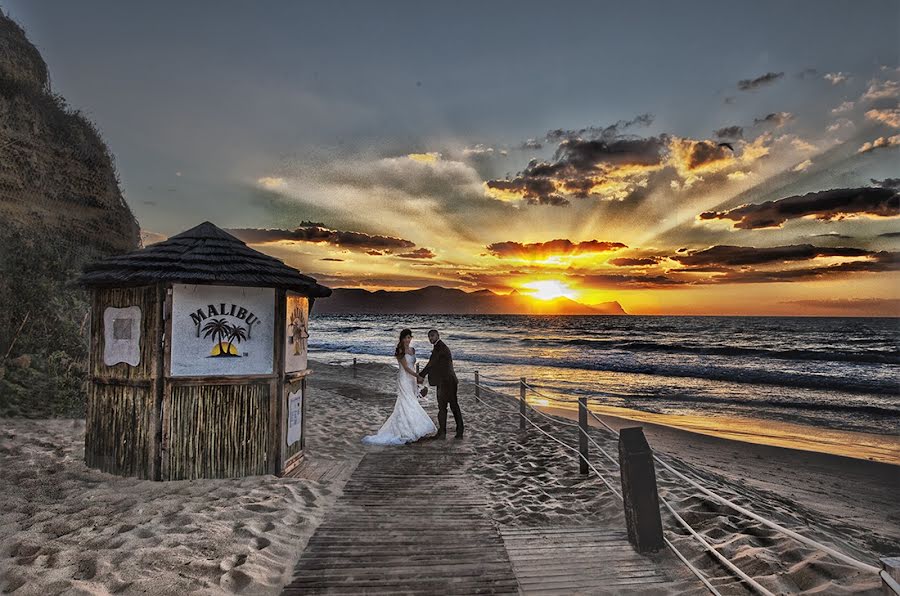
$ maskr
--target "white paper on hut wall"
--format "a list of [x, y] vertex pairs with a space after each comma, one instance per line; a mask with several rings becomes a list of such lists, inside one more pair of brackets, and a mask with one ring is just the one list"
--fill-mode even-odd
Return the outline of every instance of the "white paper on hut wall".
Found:
[[274, 289], [181, 284], [175, 284], [173, 288], [171, 369], [172, 376], [206, 376], [272, 374], [273, 370], [274, 322]]

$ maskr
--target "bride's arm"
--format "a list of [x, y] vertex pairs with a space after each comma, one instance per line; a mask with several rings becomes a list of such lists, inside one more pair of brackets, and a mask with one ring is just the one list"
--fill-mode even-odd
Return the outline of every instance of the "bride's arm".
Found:
[[403, 368], [410, 374], [414, 376], [416, 376], [416, 375], [415, 371], [411, 369], [408, 363], [405, 358], [405, 357], [402, 356], [397, 359], [399, 364]]

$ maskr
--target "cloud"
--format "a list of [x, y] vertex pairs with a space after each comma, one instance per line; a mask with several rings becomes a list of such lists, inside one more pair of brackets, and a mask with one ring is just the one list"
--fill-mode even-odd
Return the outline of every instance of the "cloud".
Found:
[[762, 118], [754, 119], [754, 125], [772, 125], [778, 128], [783, 126], [794, 117], [790, 112], [774, 112], [776, 113], [771, 113]]
[[257, 179], [257, 183], [264, 188], [270, 190], [274, 190], [285, 187], [285, 179], [280, 177], [273, 177], [266, 176]]
[[784, 72], [770, 72], [752, 79], [748, 79], [740, 80], [737, 84], [737, 88], [742, 91], [748, 91], [757, 89], [764, 86], [772, 84], [784, 76]]
[[870, 152], [876, 149], [886, 148], [900, 145], [900, 135], [895, 135], [888, 137], [879, 137], [870, 142], [866, 142], [858, 149], [857, 153], [865, 153]]
[[498, 149], [479, 143], [471, 147], [464, 148], [462, 152], [463, 156], [467, 158], [483, 159], [498, 156], [506, 156], [508, 152], [504, 149]]
[[723, 212], [710, 211], [699, 214], [699, 220], [733, 220], [733, 228], [746, 229], [758, 229], [780, 227], [789, 219], [809, 217], [824, 221], [862, 215], [882, 217], [896, 217], [900, 208], [900, 195], [893, 189], [864, 187], [852, 189], [835, 189], [810, 193], [757, 204], [748, 204]]
[[523, 150], [539, 150], [543, 148], [543, 144], [539, 141], [535, 139], [529, 139], [522, 143], [523, 144], [519, 147]]
[[705, 140], [700, 141], [689, 139], [673, 139], [671, 145], [673, 157], [678, 165], [689, 172], [717, 162], [733, 160], [733, 151], [713, 141]]
[[744, 130], [742, 126], [733, 125], [721, 128], [714, 131], [715, 136], [722, 139], [730, 139], [735, 140], [743, 138], [743, 132]]
[[827, 81], [833, 85], [838, 85], [847, 82], [850, 78], [848, 74], [841, 72], [836, 72], [834, 73], [829, 73], [825, 74], [823, 78]]
[[229, 229], [228, 231], [248, 244], [264, 244], [285, 241], [319, 243], [329, 244], [353, 250], [361, 250], [372, 249], [376, 250], [413, 248], [415, 244], [407, 240], [388, 236], [374, 235], [352, 231], [342, 231], [330, 229], [319, 223], [311, 222], [302, 222], [300, 226], [292, 230], [247, 228]]
[[796, 172], [800, 172], [804, 171], [809, 168], [812, 164], [811, 160], [807, 159], [793, 167], [792, 171]]
[[843, 277], [856, 273], [874, 273], [894, 271], [900, 270], [900, 253], [881, 252], [871, 259], [840, 263], [833, 265], [769, 271], [770, 270], [734, 270], [722, 275], [714, 277], [703, 282], [716, 284], [739, 283], [771, 283], [809, 281], [838, 277]]
[[628, 247], [620, 242], [603, 242], [596, 240], [592, 240], [574, 243], [567, 239], [557, 239], [546, 242], [526, 244], [510, 241], [491, 244], [486, 247], [488, 253], [499, 258], [515, 258], [531, 260], [540, 260], [557, 256], [572, 256], [608, 252]]
[[413, 251], [405, 253], [400, 254], [396, 255], [401, 258], [410, 259], [430, 259], [435, 258], [436, 255], [430, 250], [426, 248], [420, 248]]
[[879, 237], [892, 238], [900, 237], [900, 232], [889, 232], [885, 233], [879, 234]]
[[607, 261], [612, 265], [620, 267], [636, 267], [656, 265], [661, 259], [660, 257], [621, 257]]
[[900, 189], [900, 178], [886, 178], [882, 180], [870, 179], [873, 185], [880, 187], [895, 189]]
[[321, 258], [320, 261], [337, 262], [342, 262], [346, 261], [344, 259], [327, 257], [325, 258]]
[[852, 128], [855, 126], [851, 120], [845, 118], [841, 118], [830, 124], [827, 128], [827, 132], [832, 133], [838, 132], [844, 129], [848, 128]]
[[696, 267], [714, 268], [769, 264], [796, 261], [803, 261], [821, 257], [867, 257], [875, 254], [870, 251], [863, 249], [847, 247], [818, 247], [807, 244], [772, 247], [754, 247], [719, 245], [698, 251], [693, 251], [686, 254], [676, 254], [670, 258], [692, 269]]
[[617, 138], [623, 134], [625, 130], [637, 126], [650, 126], [654, 120], [654, 115], [647, 113], [641, 114], [630, 120], [619, 120], [614, 124], [604, 127], [590, 127], [569, 130], [565, 129], [557, 129], [546, 132], [545, 138], [549, 142], [558, 143], [567, 140], [583, 139], [590, 140], [611, 140]]
[[837, 114], [845, 113], [851, 111], [855, 106], [855, 102], [851, 101], [844, 101], [838, 106], [832, 109], [831, 113], [836, 115]]
[[647, 174], [662, 167], [668, 141], [668, 136], [646, 138], [623, 138], [611, 140], [600, 140], [568, 139], [561, 142], [551, 162], [532, 160], [523, 171], [513, 178], [502, 180], [490, 180], [485, 183], [488, 194], [496, 198], [510, 200], [524, 199], [531, 203], [555, 205], [569, 205], [568, 196], [580, 198], [595, 197], [611, 200], [624, 200], [645, 184]]
[[888, 99], [900, 97], [900, 82], [889, 80], [871, 80], [869, 86], [863, 95], [861, 100], [872, 101], [883, 99]]
[[891, 108], [889, 109], [874, 109], [868, 110], [865, 114], [867, 119], [880, 122], [895, 128], [900, 128], [900, 108]]

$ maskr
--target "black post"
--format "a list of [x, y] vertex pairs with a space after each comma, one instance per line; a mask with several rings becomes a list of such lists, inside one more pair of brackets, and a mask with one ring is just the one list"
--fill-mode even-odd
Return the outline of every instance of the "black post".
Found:
[[479, 373], [477, 370], [474, 372], [475, 382], [475, 396], [480, 398], [480, 390]]
[[618, 446], [624, 509], [629, 540], [635, 550], [640, 553], [657, 551], [663, 547], [663, 535], [653, 457], [653, 453], [644, 435], [641, 427], [621, 428]]
[[357, 378], [357, 359], [355, 356], [353, 359], [353, 369], [352, 374], [353, 378]]
[[523, 376], [520, 380], [520, 402], [519, 406], [520, 418], [520, 430], [526, 430], [526, 418], [527, 414], [526, 403], [526, 382]]
[[581, 397], [577, 399], [579, 404], [578, 413], [579, 435], [580, 470], [580, 474], [588, 474], [588, 440], [587, 436], [588, 426], [587, 397]]

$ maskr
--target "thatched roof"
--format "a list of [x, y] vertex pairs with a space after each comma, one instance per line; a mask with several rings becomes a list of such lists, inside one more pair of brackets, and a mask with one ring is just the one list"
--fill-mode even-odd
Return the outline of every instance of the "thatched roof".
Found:
[[314, 298], [330, 296], [331, 290], [279, 260], [248, 247], [245, 243], [209, 222], [205, 222], [191, 229], [140, 250], [104, 259], [86, 266], [79, 280], [83, 285], [124, 287], [165, 282], [256, 287], [270, 287], [290, 289]]

